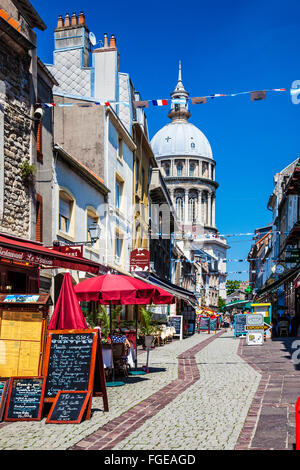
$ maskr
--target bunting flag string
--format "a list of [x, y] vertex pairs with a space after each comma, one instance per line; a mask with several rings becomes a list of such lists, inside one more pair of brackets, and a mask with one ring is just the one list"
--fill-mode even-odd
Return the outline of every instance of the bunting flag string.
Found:
[[[137, 101], [133, 101], [133, 105], [136, 109], [141, 108], [148, 108], [150, 103], [153, 107], [166, 106], [170, 102], [176, 104], [186, 104], [189, 100], [194, 105], [206, 103], [210, 100], [221, 97], [234, 97], [247, 94], [250, 95], [251, 101], [257, 101], [266, 99], [267, 92], [284, 92], [289, 91], [285, 88], [273, 88], [275, 89], [270, 89], [254, 91], [248, 91], [233, 93], [214, 93], [209, 95], [198, 97], [192, 97], [188, 99], [153, 99]], [[107, 106], [116, 105], [120, 105], [130, 106], [130, 102], [126, 101], [102, 100], [96, 100], [89, 103], [76, 103], [72, 102], [68, 103], [42, 103], [42, 107], [46, 108], [79, 106], [77, 107], [88, 107], [96, 105]], [[291, 95], [294, 89], [290, 89]], [[295, 90], [299, 93], [299, 89], [295, 89]], [[41, 106], [41, 103], [36, 104]]]

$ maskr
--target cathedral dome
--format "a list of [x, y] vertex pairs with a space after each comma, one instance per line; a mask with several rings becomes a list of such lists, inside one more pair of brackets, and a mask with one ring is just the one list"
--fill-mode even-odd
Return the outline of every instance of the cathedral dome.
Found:
[[151, 141], [151, 146], [155, 157], [176, 156], [189, 156], [204, 157], [213, 160], [212, 150], [209, 142], [205, 135], [195, 125], [183, 120], [174, 120], [162, 128], [155, 134]]

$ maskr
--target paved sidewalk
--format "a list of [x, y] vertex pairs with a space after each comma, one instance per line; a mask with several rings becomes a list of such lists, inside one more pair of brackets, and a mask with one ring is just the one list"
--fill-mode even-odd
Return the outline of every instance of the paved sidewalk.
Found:
[[235, 449], [240, 450], [271, 450], [295, 450], [296, 433], [295, 426], [295, 406], [297, 399], [300, 395], [300, 373], [299, 366], [295, 365], [292, 359], [293, 352], [298, 360], [300, 356], [292, 347], [295, 340], [299, 343], [293, 345], [299, 348], [300, 338], [275, 338], [271, 340], [266, 340], [263, 346], [247, 346], [244, 339], [240, 339], [239, 350], [239, 355], [251, 365], [257, 372], [261, 373], [262, 377], [259, 387], [248, 414], [246, 422]]
[[[204, 334], [196, 335], [181, 341], [176, 340], [164, 346], [156, 348], [150, 352], [150, 373], [142, 376], [133, 376], [125, 380], [125, 386], [107, 388], [109, 407], [109, 412], [103, 412], [103, 402], [101, 398], [93, 397], [92, 406], [92, 415], [90, 420], [86, 420], [79, 424], [45, 424], [45, 418], [37, 423], [32, 421], [26, 422], [0, 423], [0, 450], [21, 450], [25, 449], [36, 450], [65, 450], [72, 447], [104, 426], [109, 424], [112, 420], [119, 418], [123, 419], [124, 413], [129, 412], [134, 407], [160, 390], [178, 378], [178, 363], [177, 356], [213, 336]], [[138, 356], [138, 367], [146, 363], [146, 353], [142, 352]]]

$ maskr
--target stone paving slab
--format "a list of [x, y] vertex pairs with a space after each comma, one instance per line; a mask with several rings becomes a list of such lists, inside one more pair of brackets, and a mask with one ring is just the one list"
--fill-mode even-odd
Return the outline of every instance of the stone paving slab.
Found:
[[[195, 365], [198, 369], [199, 379], [192, 383], [167, 406], [153, 416], [145, 423], [114, 446], [112, 450], [212, 450], [233, 449], [243, 427], [248, 411], [262, 376], [252, 368], [237, 355], [238, 342], [231, 332], [218, 337], [204, 348], [198, 351], [194, 349], [195, 359]], [[186, 357], [186, 353], [180, 357]]]
[[[171, 383], [178, 379], [178, 365], [177, 356], [212, 336], [204, 334], [194, 335], [182, 341], [176, 340], [163, 346], [150, 351], [150, 363], [151, 373], [143, 376], [133, 376], [125, 380], [126, 384], [122, 387], [107, 387], [109, 406], [109, 412], [103, 412], [103, 399], [94, 397], [92, 401], [92, 415], [90, 420], [86, 420], [79, 424], [45, 424], [46, 417], [38, 422], [23, 422], [1, 423], [0, 442], [0, 450], [65, 450], [75, 445], [86, 438], [95, 439], [89, 436], [101, 429], [98, 435], [102, 435], [103, 427], [113, 420], [119, 420], [122, 415], [127, 412], [130, 416], [130, 410], [137, 405]], [[141, 352], [138, 356], [138, 365], [140, 366], [146, 363], [146, 352]], [[151, 407], [156, 406], [152, 404], [147, 412], [151, 413]]]
[[295, 450], [296, 433], [295, 424], [295, 406], [297, 399], [300, 395], [300, 374], [299, 365], [294, 364], [292, 357], [294, 350], [292, 346], [296, 338], [289, 338], [267, 339], [263, 346], [247, 346], [244, 339], [240, 340], [239, 349], [239, 354], [255, 370], [262, 374], [262, 379], [260, 385], [253, 401], [243, 429], [236, 446], [236, 450], [255, 450], [259, 449], [290, 450]]

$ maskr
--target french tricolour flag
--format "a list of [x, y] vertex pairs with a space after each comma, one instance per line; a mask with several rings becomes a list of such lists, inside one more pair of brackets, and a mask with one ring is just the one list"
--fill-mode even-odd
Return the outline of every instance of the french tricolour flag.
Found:
[[156, 106], [162, 106], [167, 105], [167, 99], [163, 99], [161, 100], [152, 100], [153, 105]]

